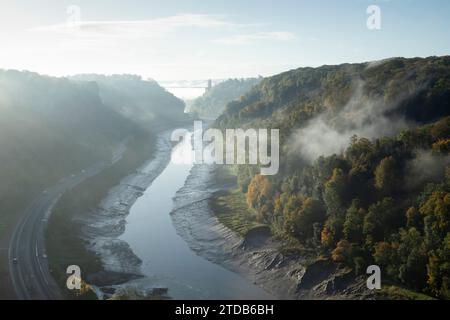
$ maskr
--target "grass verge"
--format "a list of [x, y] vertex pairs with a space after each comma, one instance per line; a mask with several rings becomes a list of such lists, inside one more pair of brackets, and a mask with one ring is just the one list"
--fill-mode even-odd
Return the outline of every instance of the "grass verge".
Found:
[[411, 290], [394, 285], [390, 285], [388, 286], [383, 286], [381, 290], [378, 293], [378, 295], [385, 296], [389, 299], [396, 300], [436, 300], [436, 299], [432, 297], [425, 294], [416, 292]]
[[210, 200], [210, 206], [213, 212], [221, 223], [238, 234], [245, 237], [251, 230], [265, 226], [267, 226], [257, 221], [256, 213], [249, 209], [246, 200], [245, 195], [241, 190], [237, 188], [236, 178], [228, 168], [219, 168], [216, 173], [215, 178], [218, 183], [229, 185], [231, 188], [214, 193]]

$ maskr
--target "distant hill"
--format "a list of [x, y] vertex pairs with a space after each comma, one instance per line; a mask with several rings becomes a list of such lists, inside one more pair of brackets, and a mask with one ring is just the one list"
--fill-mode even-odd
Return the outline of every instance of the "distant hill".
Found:
[[158, 125], [162, 127], [167, 126], [172, 127], [180, 124], [187, 120], [188, 116], [184, 112], [185, 106], [183, 101], [177, 98], [159, 85], [156, 81], [150, 80], [142, 80], [141, 76], [131, 75], [113, 75], [109, 76], [93, 74], [72, 76], [71, 80], [94, 82], [98, 85], [99, 94], [104, 104], [108, 105], [121, 115], [150, 130], [149, 124], [153, 126]]
[[65, 78], [54, 78], [29, 72], [9, 71], [0, 70], [0, 204], [0, 235], [9, 217], [28, 204], [32, 195], [43, 190], [61, 178], [77, 172], [100, 160], [103, 161], [111, 159], [111, 153], [122, 141], [132, 136], [149, 136], [145, 129], [166, 128], [177, 125], [186, 116], [183, 111], [184, 106], [182, 102], [152, 82], [144, 82], [136, 78], [97, 76], [103, 81], [76, 81]]
[[229, 79], [214, 86], [201, 97], [197, 98], [190, 107], [189, 112], [195, 113], [201, 117], [214, 119], [221, 115], [228, 103], [239, 98], [249, 91], [252, 87], [259, 83], [262, 79], [254, 78], [247, 79]]
[[[336, 129], [343, 124], [337, 122], [339, 116], [343, 116], [344, 120], [374, 122], [378, 116], [386, 118], [400, 117], [405, 120], [420, 123], [430, 122], [448, 114], [450, 109], [450, 91], [448, 83], [450, 57], [434, 57], [425, 59], [418, 58], [414, 59], [395, 58], [378, 62], [332, 66], [325, 66], [317, 68], [300, 68], [265, 79], [242, 98], [229, 104], [218, 122], [224, 125], [252, 123], [256, 121], [264, 122], [265, 120], [282, 128], [286, 135], [291, 129], [300, 127], [319, 114], [327, 116], [326, 122], [336, 122]], [[358, 110], [371, 111], [366, 113], [356, 112]]]

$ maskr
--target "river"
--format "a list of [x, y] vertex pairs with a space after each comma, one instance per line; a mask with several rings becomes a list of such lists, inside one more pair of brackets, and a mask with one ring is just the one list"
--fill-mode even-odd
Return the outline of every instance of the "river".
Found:
[[155, 287], [164, 287], [169, 289], [169, 296], [175, 299], [192, 299], [196, 300], [205, 299], [272, 299], [273, 297], [257, 286], [251, 283], [239, 275], [203, 258], [190, 249], [186, 242], [177, 232], [170, 214], [174, 208], [174, 198], [179, 190], [183, 187], [194, 165], [192, 159], [192, 150], [190, 139], [184, 139], [183, 142], [174, 147], [170, 163], [146, 190], [142, 196], [134, 203], [126, 219], [125, 231], [120, 238], [128, 244], [135, 255], [142, 260], [141, 271], [148, 278]]

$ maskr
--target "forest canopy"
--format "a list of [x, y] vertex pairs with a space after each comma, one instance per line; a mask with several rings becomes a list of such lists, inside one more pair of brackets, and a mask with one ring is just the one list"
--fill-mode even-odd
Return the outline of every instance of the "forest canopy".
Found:
[[221, 128], [244, 127], [280, 129], [282, 149], [280, 175], [262, 178], [250, 165], [237, 168], [240, 190], [246, 194], [248, 206], [258, 213], [258, 218], [269, 225], [276, 234], [289, 238], [300, 247], [309, 248], [337, 264], [352, 268], [357, 275], [363, 273], [370, 264], [378, 264], [389, 279], [411, 289], [441, 298], [450, 299], [450, 70], [450, 57], [433, 57], [424, 59], [394, 58], [375, 64], [349, 64], [298, 69], [265, 79], [238, 101], [231, 102], [216, 123]]

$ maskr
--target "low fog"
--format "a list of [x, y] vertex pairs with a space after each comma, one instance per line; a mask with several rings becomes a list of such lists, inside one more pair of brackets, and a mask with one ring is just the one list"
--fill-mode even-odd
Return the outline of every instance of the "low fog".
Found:
[[423, 150], [417, 150], [415, 156], [415, 158], [408, 163], [406, 167], [408, 174], [406, 175], [407, 179], [406, 184], [408, 187], [413, 189], [417, 187], [420, 187], [423, 183], [434, 182], [441, 180], [445, 173], [446, 167], [450, 165], [450, 155], [435, 154], [431, 151]]
[[353, 85], [353, 93], [347, 104], [339, 111], [336, 113], [329, 112], [323, 113], [310, 121], [306, 126], [297, 130], [290, 138], [289, 145], [291, 148], [290, 152], [298, 155], [311, 162], [321, 156], [328, 156], [342, 153], [349, 144], [351, 137], [355, 135], [371, 139], [382, 136], [392, 136], [412, 125], [403, 117], [396, 117], [391, 114], [388, 117], [385, 112], [395, 110], [400, 103], [402, 101], [414, 93], [407, 94], [403, 97], [399, 98], [393, 103], [386, 104], [382, 97], [375, 99], [367, 96], [364, 89], [365, 83], [361, 80], [356, 80]]

